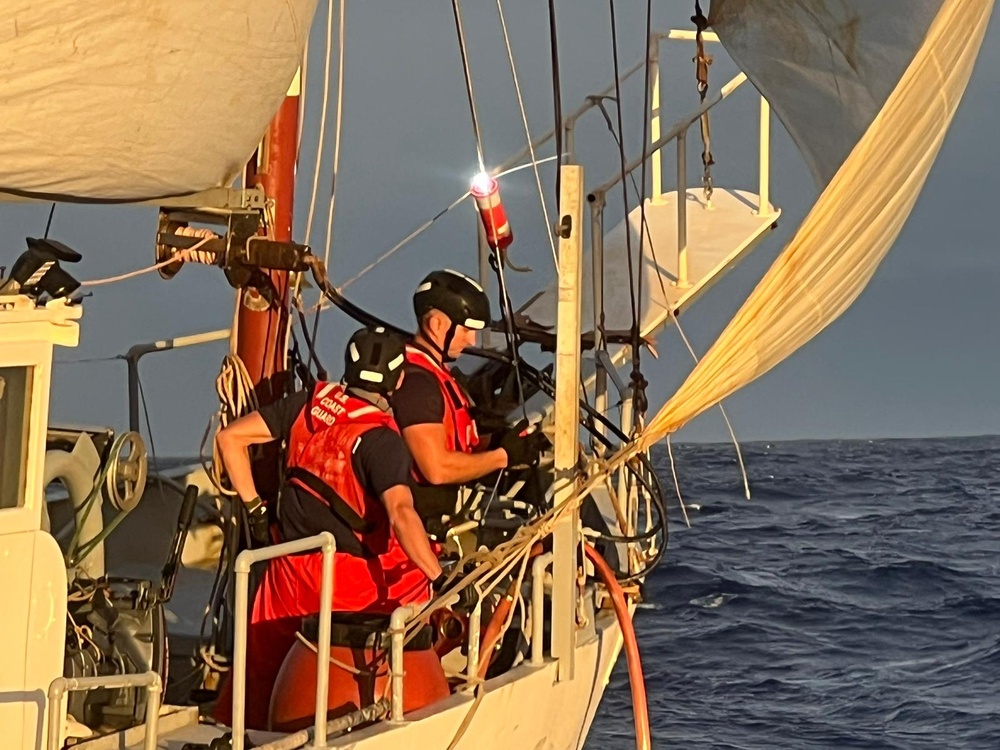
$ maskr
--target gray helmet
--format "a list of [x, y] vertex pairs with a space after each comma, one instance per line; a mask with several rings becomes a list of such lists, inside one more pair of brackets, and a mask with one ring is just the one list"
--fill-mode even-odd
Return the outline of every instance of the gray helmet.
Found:
[[351, 336], [345, 352], [344, 382], [348, 386], [378, 393], [384, 395], [389, 395], [395, 390], [405, 359], [405, 344], [401, 338], [380, 326], [375, 328], [361, 328]]
[[489, 299], [482, 287], [476, 281], [461, 273], [448, 269], [431, 272], [418, 286], [413, 297], [414, 310], [418, 321], [430, 310], [436, 309], [448, 316], [454, 326], [461, 325], [474, 330], [481, 330], [490, 325], [491, 316]]

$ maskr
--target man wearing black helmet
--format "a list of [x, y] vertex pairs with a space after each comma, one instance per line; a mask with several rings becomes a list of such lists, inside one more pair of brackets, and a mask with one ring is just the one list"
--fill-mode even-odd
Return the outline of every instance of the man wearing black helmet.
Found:
[[418, 328], [417, 333], [406, 349], [406, 376], [403, 384], [391, 397], [396, 420], [414, 460], [414, 495], [417, 511], [426, 522], [451, 514], [455, 509], [458, 485], [508, 467], [534, 464], [545, 441], [541, 433], [527, 434], [523, 422], [500, 437], [497, 448], [483, 450], [470, 410], [473, 405], [469, 396], [447, 368], [465, 349], [476, 344], [476, 334], [490, 324], [490, 301], [480, 285], [466, 275], [450, 270], [433, 271], [417, 287], [413, 299]]
[[[286, 469], [276, 532], [280, 541], [290, 541], [328, 531], [337, 539], [333, 610], [391, 612], [400, 605], [428, 601], [430, 583], [443, 573], [420, 518], [415, 514], [409, 482], [411, 461], [387, 400], [404, 379], [404, 344], [399, 338], [378, 328], [358, 330], [351, 338], [346, 351], [343, 383], [318, 383], [312, 391], [302, 391], [236, 420], [219, 433], [217, 441], [232, 485], [244, 502], [252, 519], [260, 502], [250, 470], [248, 446], [278, 439], [286, 440]], [[322, 553], [316, 552], [270, 560], [255, 599], [248, 636], [247, 679], [247, 727], [266, 728], [270, 691], [303, 616], [318, 612]], [[220, 699], [217, 719], [228, 719], [226, 700]], [[263, 536], [258, 522], [256, 536]]]

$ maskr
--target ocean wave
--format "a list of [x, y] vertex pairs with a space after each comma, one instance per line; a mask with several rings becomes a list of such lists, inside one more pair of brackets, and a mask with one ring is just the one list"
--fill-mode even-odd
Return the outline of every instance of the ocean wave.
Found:
[[[661, 607], [642, 611], [635, 619], [646, 670], [654, 743], [688, 750], [724, 748], [791, 750], [821, 748], [993, 750], [1000, 735], [1000, 559], [996, 540], [1000, 538], [1000, 479], [993, 477], [1000, 439], [845, 441], [745, 445], [753, 499], [746, 502], [730, 446], [679, 446], [675, 451], [683, 495], [705, 506], [690, 528], [673, 535], [667, 560], [646, 583], [647, 598]], [[625, 673], [620, 664], [613, 679], [623, 695], [603, 703], [587, 746], [604, 749], [631, 746], [631, 714]], [[656, 463], [670, 484], [669, 467]]]

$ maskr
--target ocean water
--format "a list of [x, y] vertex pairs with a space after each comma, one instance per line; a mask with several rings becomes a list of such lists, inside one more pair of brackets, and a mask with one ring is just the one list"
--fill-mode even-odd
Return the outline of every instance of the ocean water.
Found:
[[[732, 446], [718, 445], [674, 448], [684, 501], [702, 506], [685, 529], [674, 512], [667, 557], [647, 583], [647, 603], [637, 612], [636, 625], [645, 673], [654, 748], [796, 749], [843, 748], [930, 750], [1000, 750], [1000, 437], [950, 439], [794, 442], [743, 446], [753, 499], [744, 499]], [[634, 747], [629, 686], [622, 657], [586, 744], [600, 750]], [[665, 449], [653, 457], [665, 481], [672, 486]]]

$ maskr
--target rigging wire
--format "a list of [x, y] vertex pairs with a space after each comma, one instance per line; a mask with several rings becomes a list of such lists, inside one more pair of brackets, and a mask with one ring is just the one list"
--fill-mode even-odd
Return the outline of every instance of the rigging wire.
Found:
[[558, 270], [558, 261], [552, 224], [548, 212], [547, 203], [545, 199], [538, 165], [517, 73], [501, 0], [497, 0], [497, 8], [513, 80], [528, 146], [530, 156], [543, 215], [546, 232], [552, 255], [554, 265]]
[[[371, 263], [366, 266], [353, 276], [336, 287], [342, 291], [357, 281], [428, 229], [439, 219], [458, 206], [472, 194], [467, 191], [418, 227]], [[510, 168], [493, 176], [497, 178], [531, 167], [531, 162]], [[318, 307], [327, 307], [331, 302], [325, 298], [318, 303]], [[553, 156], [536, 161], [541, 164], [557, 159]], [[313, 307], [307, 312], [312, 312], [317, 308]]]
[[558, 42], [557, 29], [554, 0], [548, 0], [548, 13], [550, 44], [551, 72], [553, 98], [554, 136], [557, 160], [555, 187], [555, 193], [557, 206], [560, 199], [561, 191], [561, 169], [563, 162], [563, 127], [561, 85], [561, 79], [559, 65]]
[[461, 16], [459, 0], [452, 0], [452, 5], [460, 51], [462, 59], [468, 101], [475, 139], [480, 173], [485, 171], [485, 163], [480, 126], [476, 109], [471, 72], [469, 64], [467, 48]]
[[[521, 402], [527, 417], [523, 383], [518, 362], [518, 349], [519, 343], [512, 305], [508, 291], [504, 270], [504, 261], [497, 247], [493, 247], [490, 256], [490, 264], [497, 277], [502, 316], [504, 323], [504, 331], [511, 358], [511, 362]], [[461, 16], [459, 0], [452, 0], [452, 5], [466, 86], [469, 109], [475, 137], [480, 173], [486, 173], [483, 145], [480, 126], [475, 103], [475, 98], [467, 48]]]
[[305, 41], [300, 69], [300, 87], [299, 106], [296, 142], [296, 149], [295, 170], [298, 171], [302, 140], [302, 133], [308, 104], [307, 95], [308, 71], [308, 63], [310, 43], [310, 36], [307, 35]]
[[[623, 130], [622, 101], [619, 68], [619, 59], [617, 33], [617, 17], [614, 0], [609, 0], [615, 85], [619, 162], [625, 218], [629, 214], [626, 160], [623, 141]], [[638, 328], [638, 309], [636, 295], [636, 272], [632, 255], [631, 233], [626, 226], [625, 237], [628, 272], [630, 305], [632, 318], [633, 342]], [[641, 378], [639, 371], [639, 355], [637, 347], [633, 343], [632, 354], [633, 365], [632, 380], [633, 401], [635, 405], [633, 427], [638, 424], [638, 419], [646, 410], [644, 389], [640, 388]], [[648, 82], [648, 66], [646, 79]]]
[[[340, 0], [339, 32], [338, 89], [334, 151], [325, 239], [324, 260], [324, 267], [329, 269], [329, 260], [333, 236], [333, 227], [339, 168], [343, 119], [345, 40], [345, 14], [346, 0]], [[317, 309], [314, 319], [311, 340], [316, 341], [318, 334], [318, 328], [321, 309]]]
[[[648, 223], [643, 215], [642, 220], [642, 227], [648, 240], [652, 258], [657, 271], [657, 278], [663, 298], [664, 303], [673, 319], [678, 332], [686, 348], [696, 363], [701, 361], [680, 323], [679, 312], [672, 304], [667, 293], [663, 277], [665, 273], [658, 259], [656, 248]], [[740, 468], [746, 500], [751, 498], [749, 482], [741, 447], [732, 424], [725, 409], [724, 404], [720, 401], [719, 408], [734, 446]], [[620, 141], [615, 131], [610, 116], [600, 100], [597, 105], [605, 119], [610, 133], [620, 148]], [[629, 178], [636, 196], [641, 195], [633, 173], [629, 173]]]
[[[337, 196], [337, 176], [340, 172], [340, 135], [344, 128], [344, 46], [345, 34], [344, 25], [347, 0], [340, 0], [340, 17], [338, 21], [338, 37], [337, 41], [339, 58], [337, 64], [337, 120], [334, 126], [333, 159], [333, 173], [330, 177], [330, 203], [326, 216], [326, 245], [323, 252], [323, 265], [330, 269], [330, 247], [333, 243], [333, 214]], [[313, 335], [316, 333], [314, 328]]]
[[[212, 235], [204, 237], [192, 247], [182, 250], [166, 260], [150, 266], [116, 276], [81, 282], [81, 287], [104, 285], [124, 281], [159, 269], [179, 261], [198, 260], [198, 249], [216, 236]], [[214, 263], [214, 255], [208, 263]]]
[[[705, 52], [703, 33], [709, 28], [709, 22], [702, 10], [699, 0], [695, 0], [695, 15], [690, 18], [696, 27], [696, 52], [695, 56], [697, 87], [701, 103], [705, 101], [708, 92], [709, 82], [709, 66], [713, 63], [713, 58]], [[700, 130], [703, 146], [702, 155], [703, 173], [702, 177], [705, 200], [710, 206], [714, 189], [711, 168], [714, 164], [714, 160], [711, 149], [711, 139], [710, 116], [706, 110], [700, 117]]]
[[325, 47], [324, 81], [316, 159], [310, 200], [304, 237], [304, 244], [309, 246], [317, 196], [325, 139], [325, 131], [328, 108], [330, 73], [330, 67], [332, 52], [334, 4], [335, 0], [329, 0], [327, 16], [327, 35]]
[[[638, 425], [648, 406], [645, 389], [648, 384], [641, 372], [641, 351], [640, 322], [642, 311], [644, 264], [644, 242], [649, 235], [646, 217], [646, 172], [647, 160], [643, 158], [641, 166], [639, 205], [640, 217], [640, 229], [639, 246], [637, 251], [638, 269], [636, 284], [636, 308], [633, 319], [632, 336], [632, 369], [630, 377], [633, 392], [634, 416], [636, 425]], [[644, 153], [649, 135], [650, 116], [648, 116], [651, 85], [651, 47], [652, 39], [651, 16], [652, 0], [647, 0], [646, 7], [644, 73], [643, 125], [641, 142]], [[627, 188], [623, 185], [623, 192], [627, 193]]]

